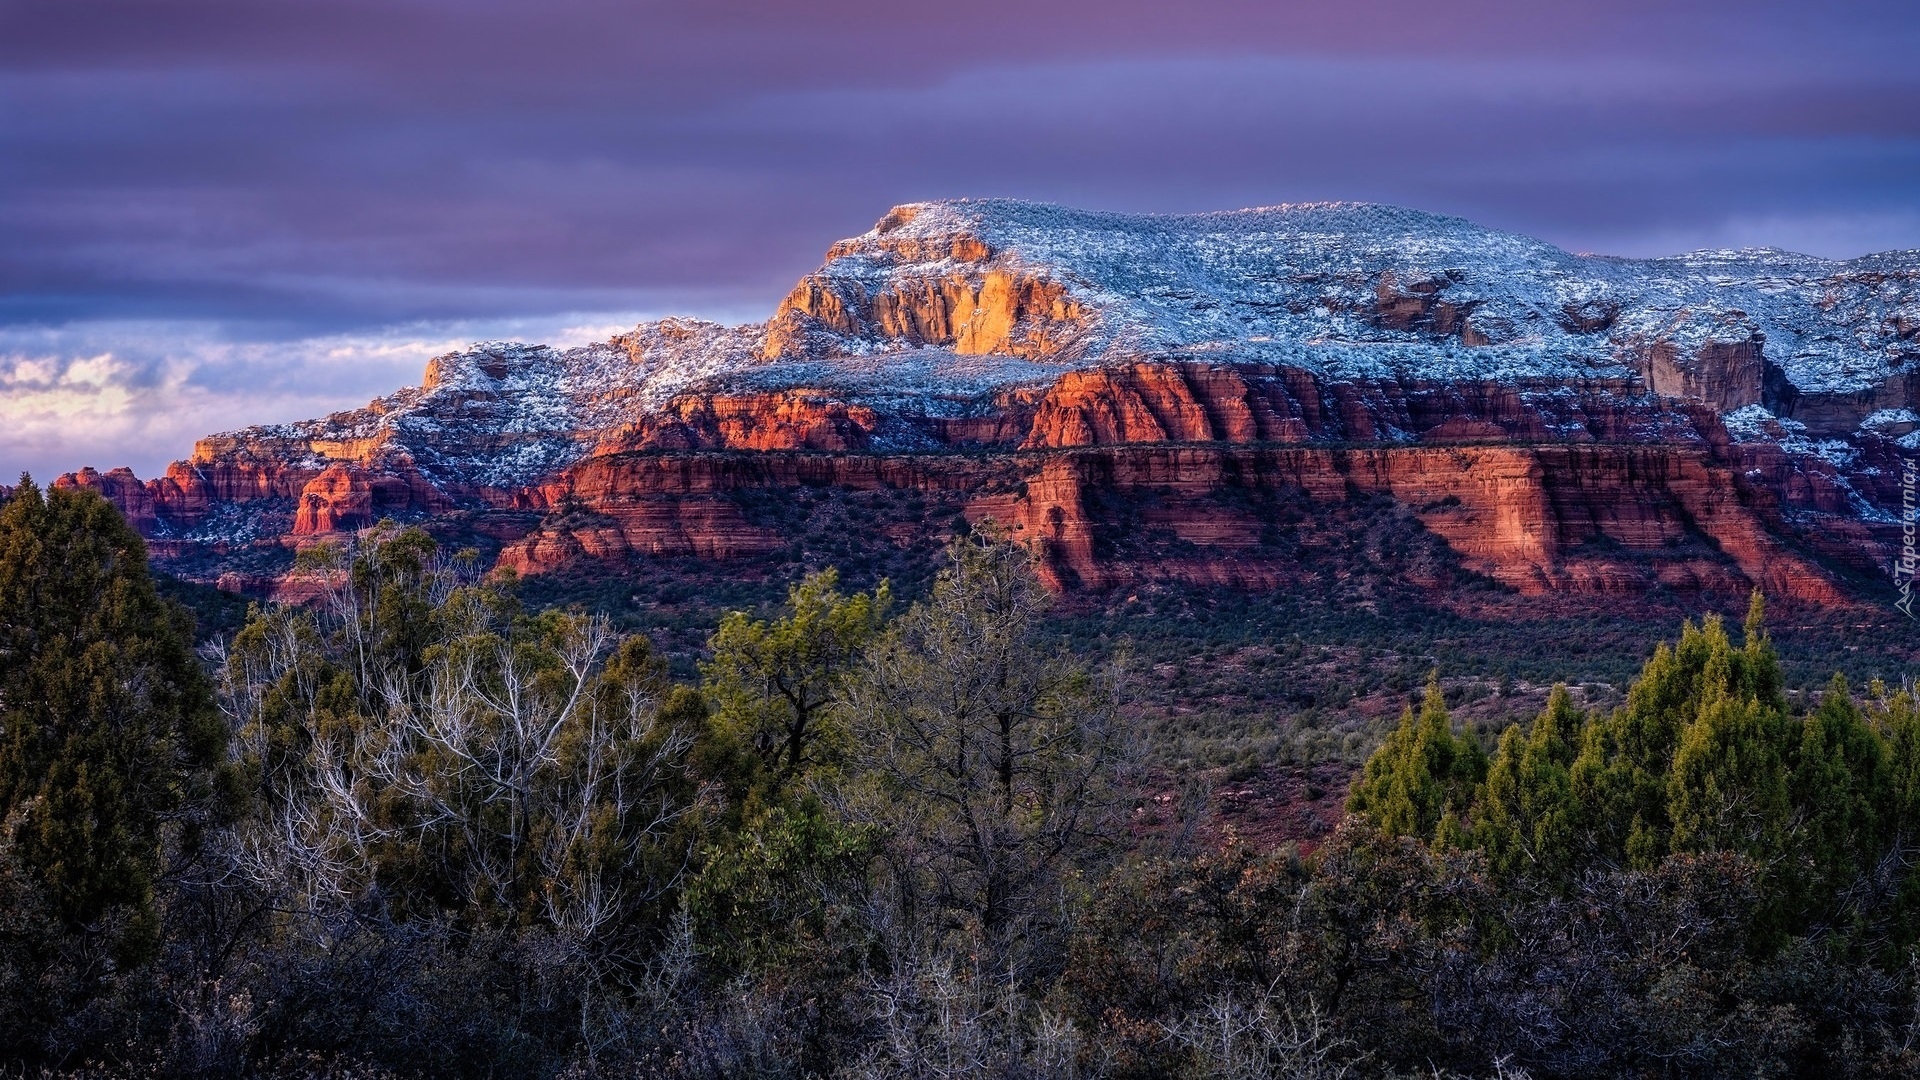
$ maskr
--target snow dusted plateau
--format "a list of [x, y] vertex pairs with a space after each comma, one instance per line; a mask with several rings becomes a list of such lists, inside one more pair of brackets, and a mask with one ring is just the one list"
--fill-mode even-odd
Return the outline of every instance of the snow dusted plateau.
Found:
[[[1773, 249], [1707, 251], [1649, 261], [1577, 254], [1454, 218], [1364, 203], [1305, 204], [1186, 216], [1108, 215], [1010, 200], [916, 203], [893, 209], [868, 233], [839, 242], [763, 324], [731, 327], [679, 318], [642, 325], [607, 342], [570, 350], [490, 341], [431, 361], [422, 384], [333, 417], [211, 435], [164, 478], [140, 484], [125, 472], [72, 474], [64, 481], [101, 487], [157, 539], [234, 545], [365, 525], [367, 512], [431, 514], [458, 507], [538, 506], [527, 494], [596, 456], [624, 453], [803, 450], [906, 454], [977, 449], [995, 438], [954, 436], [1058, 394], [1070, 375], [1162, 366], [1188, 374], [1228, 368], [1249, 388], [1239, 396], [1294, 426], [1259, 418], [1235, 427], [1209, 398], [1189, 424], [1148, 403], [1160, 423], [1107, 425], [1087, 405], [1086, 439], [1023, 429], [1003, 449], [1160, 441], [1402, 446], [1496, 442], [1688, 443], [1771, 497], [1759, 511], [1777, 533], [1849, 529], [1850, 560], [1864, 569], [1886, 558], [1884, 527], [1898, 521], [1900, 460], [1920, 445], [1920, 251], [1830, 261]], [[1440, 407], [1468, 391], [1507, 405]], [[341, 505], [295, 520], [311, 495]], [[1515, 428], [1514, 409], [1536, 418]]]

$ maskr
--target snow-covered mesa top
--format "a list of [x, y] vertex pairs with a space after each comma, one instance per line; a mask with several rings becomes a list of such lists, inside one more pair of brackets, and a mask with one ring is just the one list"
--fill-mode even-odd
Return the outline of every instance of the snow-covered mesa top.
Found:
[[[1206, 351], [1254, 357], [1274, 353], [1336, 375], [1390, 375], [1426, 379], [1585, 374], [1593, 367], [1620, 370], [1623, 351], [1640, 341], [1669, 340], [1686, 353], [1710, 341], [1739, 342], [1763, 333], [1768, 357], [1803, 392], [1847, 391], [1878, 384], [1905, 359], [1920, 354], [1920, 250], [1838, 262], [1772, 249], [1720, 250], [1649, 260], [1574, 255], [1535, 239], [1484, 228], [1462, 219], [1368, 203], [1318, 203], [1180, 216], [1103, 214], [1030, 203], [994, 200], [919, 204], [898, 208], [867, 234], [837, 246], [823, 274], [877, 285], [888, 276], [938, 274], [938, 261], [909, 263], [900, 254], [937, 255], [947, 237], [973, 235], [994, 252], [992, 263], [1054, 276], [1101, 314], [1106, 348], [1124, 353]], [[1384, 294], [1412, 292], [1425, 286], [1463, 315], [1468, 335], [1392, 329], [1369, 315]], [[1488, 344], [1461, 349], [1461, 337]]]
[[897, 411], [964, 413], [1009, 387], [1045, 384], [1067, 369], [1161, 358], [1286, 363], [1335, 379], [1437, 381], [1624, 378], [1645, 374], [1657, 353], [1682, 366], [1714, 342], [1759, 347], [1770, 375], [1802, 396], [1881, 393], [1920, 361], [1920, 250], [1836, 262], [1772, 249], [1709, 251], [1649, 261], [1573, 254], [1527, 237], [1482, 228], [1464, 220], [1380, 205], [1329, 202], [1182, 216], [1112, 215], [1001, 199], [898, 206], [866, 234], [841, 242], [764, 324], [732, 327], [679, 318], [647, 324], [607, 342], [570, 350], [490, 342], [433, 360], [426, 384], [330, 418], [233, 433], [242, 438], [380, 441], [410, 455], [426, 472], [453, 471], [484, 483], [528, 482], [587, 452], [598, 435], [685, 394], [812, 388]]

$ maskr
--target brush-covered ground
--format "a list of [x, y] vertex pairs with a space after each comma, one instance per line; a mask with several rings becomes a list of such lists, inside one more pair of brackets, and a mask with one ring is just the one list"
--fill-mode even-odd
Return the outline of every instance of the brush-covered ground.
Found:
[[[1632, 597], [1524, 596], [1470, 571], [1406, 509], [1382, 498], [1275, 507], [1262, 546], [1285, 556], [1296, 578], [1282, 589], [1251, 590], [1147, 580], [1129, 588], [1070, 592], [1056, 600], [1050, 618], [1064, 646], [1089, 658], [1121, 660], [1146, 777], [1141, 821], [1172, 820], [1171, 805], [1206, 800], [1208, 829], [1230, 824], [1247, 839], [1268, 842], [1314, 838], [1333, 827], [1353, 775], [1437, 670], [1452, 712], [1490, 750], [1502, 729], [1540, 714], [1553, 685], [1564, 682], [1580, 705], [1612, 709], [1658, 642], [1675, 639], [1682, 621], [1716, 613], [1737, 624], [1748, 597], [1660, 590]], [[527, 605], [606, 614], [622, 631], [647, 633], [681, 678], [695, 677], [712, 633], [728, 610], [773, 616], [791, 584], [812, 571], [835, 566], [845, 587], [863, 591], [886, 579], [902, 607], [925, 595], [939, 564], [945, 536], [968, 529], [956, 508], [913, 492], [799, 488], [740, 494], [751, 520], [793, 537], [786, 547], [762, 558], [723, 563], [681, 557], [586, 564], [519, 583]], [[1877, 679], [1896, 687], [1920, 672], [1920, 625], [1892, 609], [1890, 591], [1857, 581], [1868, 600], [1842, 609], [1772, 603], [1770, 620], [1792, 699], [1819, 690], [1836, 670], [1862, 689]], [[247, 600], [168, 578], [164, 588], [197, 611], [204, 634], [230, 633], [245, 620]], [[1170, 540], [1141, 529], [1096, 536], [1103, 554], [1149, 568]], [[467, 546], [489, 561], [498, 546], [454, 516], [424, 523], [449, 548]]]

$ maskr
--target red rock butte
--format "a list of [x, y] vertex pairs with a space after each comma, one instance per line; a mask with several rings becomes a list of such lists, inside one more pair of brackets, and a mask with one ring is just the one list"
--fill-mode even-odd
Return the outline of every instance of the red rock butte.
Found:
[[896, 207], [865, 235], [838, 242], [762, 324], [735, 327], [671, 318], [578, 350], [490, 342], [432, 360], [420, 386], [327, 418], [208, 436], [157, 480], [84, 469], [55, 481], [100, 490], [148, 537], [156, 560], [189, 576], [272, 593], [295, 548], [382, 520], [451, 520], [493, 543], [499, 565], [532, 575], [587, 561], [670, 555], [724, 562], [766, 555], [790, 540], [750, 503], [807, 489], [913, 492], [932, 505], [921, 525], [928, 536], [951, 528], [952, 513], [996, 520], [1035, 543], [1054, 588], [1099, 589], [1157, 579], [1266, 588], [1290, 581], [1289, 557], [1270, 543], [1276, 506], [1391, 499], [1452, 550], [1463, 567], [1521, 592], [1621, 597], [1653, 588], [1768, 592], [1811, 603], [1844, 603], [1884, 574], [1899, 534], [1900, 471], [1919, 441], [1920, 251], [1833, 262], [1764, 248], [1637, 260], [1582, 256], [1450, 218], [1366, 204], [1316, 204], [1178, 217], [1097, 214], [1019, 202], [961, 201]]

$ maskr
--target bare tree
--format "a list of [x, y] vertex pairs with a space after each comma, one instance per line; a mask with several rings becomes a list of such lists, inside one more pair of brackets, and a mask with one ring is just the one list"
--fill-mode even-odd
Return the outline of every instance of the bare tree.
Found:
[[410, 533], [371, 537], [360, 549], [329, 554], [317, 568], [327, 589], [318, 607], [258, 612], [230, 649], [220, 652], [220, 699], [255, 782], [258, 805], [237, 846], [240, 870], [327, 936], [368, 910], [403, 916], [448, 906], [501, 925], [538, 924], [583, 958], [604, 953], [609, 931], [663, 904], [692, 857], [688, 821], [700, 802], [685, 761], [694, 733], [673, 706], [664, 667], [641, 638], [620, 638], [604, 618], [553, 612], [527, 617], [499, 589], [462, 580], [459, 566]]
[[982, 969], [947, 955], [938, 955], [907, 965], [869, 987], [866, 996], [878, 1037], [860, 1060], [842, 1072], [848, 1080], [1071, 1080], [1080, 1075], [1084, 1041], [1071, 1020], [1049, 1011], [1025, 995], [1012, 974]]
[[848, 814], [885, 830], [884, 860], [896, 902], [906, 910], [901, 926], [976, 932], [995, 949], [1009, 949], [1055, 919], [1066, 900], [1072, 867], [1104, 844], [1120, 730], [1111, 675], [1087, 670], [1045, 640], [1041, 619], [1050, 599], [1032, 571], [1027, 551], [989, 529], [954, 541], [934, 589], [875, 642], [848, 694], [858, 774], [842, 795]]

